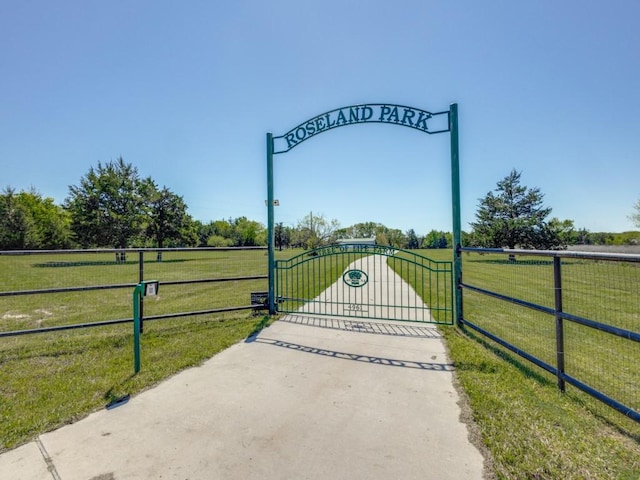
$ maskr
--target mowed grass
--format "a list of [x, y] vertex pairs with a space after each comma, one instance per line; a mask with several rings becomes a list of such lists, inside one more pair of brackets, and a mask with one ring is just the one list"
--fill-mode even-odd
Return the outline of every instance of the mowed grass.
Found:
[[[248, 311], [146, 321], [141, 341], [141, 371], [133, 376], [133, 332], [131, 323], [118, 325], [0, 338], [0, 452], [31, 440], [37, 435], [78, 419], [126, 395], [134, 395], [185, 368], [196, 365], [249, 335], [270, 321], [268, 317]], [[145, 316], [249, 305], [251, 292], [267, 290], [267, 280], [236, 281], [189, 285], [163, 285], [162, 282], [210, 278], [224, 278], [267, 274], [265, 251], [165, 252], [163, 262], [155, 262], [155, 256], [149, 253], [144, 264], [145, 278], [161, 280], [159, 296], [146, 298], [144, 304]], [[137, 283], [139, 268], [137, 254], [129, 254], [127, 264], [114, 264], [115, 254], [70, 254], [62, 255], [0, 256], [0, 292], [78, 286]], [[132, 287], [122, 289], [0, 297], [0, 331], [8, 331], [132, 318]]]
[[[496, 476], [503, 479], [640, 479], [640, 425], [570, 385], [564, 394], [559, 391], [555, 377], [471, 330], [440, 326], [455, 364], [457, 377], [467, 396], [484, 443], [491, 452]], [[634, 331], [639, 331], [640, 268], [636, 265], [567, 260], [563, 267], [564, 311]], [[565, 321], [566, 372], [636, 409], [640, 409], [640, 345]], [[555, 325], [553, 317], [464, 290], [464, 317], [551, 364], [555, 365]], [[519, 257], [516, 262], [508, 262], [504, 256], [463, 254], [463, 278], [466, 283], [550, 307], [554, 305], [553, 274], [551, 262], [539, 257]], [[422, 252], [427, 257], [450, 259], [451, 251], [432, 250]]]

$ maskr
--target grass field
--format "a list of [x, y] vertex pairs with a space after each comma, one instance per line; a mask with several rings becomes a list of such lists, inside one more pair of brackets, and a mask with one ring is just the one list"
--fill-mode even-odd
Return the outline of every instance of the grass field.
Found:
[[[142, 340], [142, 371], [133, 376], [132, 333], [130, 324], [0, 339], [0, 451], [14, 447], [42, 433], [79, 418], [123, 396], [135, 394], [188, 366], [196, 365], [264, 325], [270, 318], [242, 312], [147, 322]], [[469, 331], [442, 326], [459, 381], [467, 396], [483, 440], [492, 454], [497, 479], [640, 479], [640, 426], [574, 388], [560, 394], [552, 376]], [[109, 291], [0, 297], [0, 331], [127, 317], [131, 316], [131, 288]], [[42, 256], [0, 257], [0, 291], [138, 282], [138, 259], [129, 258], [130, 263], [115, 265], [111, 253], [102, 258], [72, 255], [65, 259]], [[638, 331], [638, 268], [574, 263], [568, 264], [565, 280], [567, 310]], [[567, 371], [575, 376], [586, 375], [600, 388], [606, 388], [614, 377], [613, 394], [622, 394], [632, 402], [638, 400], [638, 345], [626, 350], [617, 342], [574, 326], [567, 328]], [[511, 341], [552, 363], [554, 358], [553, 319], [509, 306], [497, 305], [495, 301], [465, 292], [465, 317], [485, 327], [497, 330]], [[489, 256], [464, 255], [464, 281], [551, 306], [553, 301], [548, 263], [526, 259], [514, 265]], [[229, 277], [266, 274], [265, 251], [230, 252], [165, 254], [164, 262], [144, 261], [145, 278], [167, 282], [180, 279]], [[266, 290], [266, 280], [175, 286], [161, 285], [159, 297], [145, 303], [145, 315], [248, 303], [251, 291]], [[433, 250], [420, 252], [436, 260], [450, 260], [450, 251]], [[318, 292], [341, 274], [337, 269], [313, 288]], [[290, 257], [300, 251], [276, 252], [280, 258]]]
[[[144, 263], [144, 278], [159, 280], [161, 285], [159, 295], [145, 300], [145, 315], [250, 304], [250, 291], [267, 290], [267, 280], [185, 285], [163, 285], [163, 282], [262, 275], [267, 275], [265, 250], [239, 251], [165, 252], [163, 262], [155, 262], [155, 253], [147, 252]], [[136, 284], [139, 278], [139, 266], [137, 254], [129, 252], [127, 264], [115, 264], [113, 253], [81, 254], [59, 255], [21, 255], [0, 257], [0, 264], [3, 274], [0, 278], [0, 292], [20, 290], [48, 289], [70, 287], [128, 284]], [[0, 297], [0, 331], [44, 327], [132, 317], [132, 287], [111, 290], [100, 290], [6, 297]]]

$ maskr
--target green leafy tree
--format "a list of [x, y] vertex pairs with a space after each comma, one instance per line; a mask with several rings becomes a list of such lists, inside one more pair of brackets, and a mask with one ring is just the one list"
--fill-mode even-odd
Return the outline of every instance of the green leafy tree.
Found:
[[576, 233], [576, 239], [575, 243], [581, 245], [588, 245], [592, 244], [592, 242], [591, 235], [589, 231], [583, 228], [580, 228]]
[[233, 246], [233, 239], [223, 237], [218, 235], [212, 234], [207, 238], [206, 246], [213, 247], [229, 247]]
[[551, 208], [543, 206], [543, 195], [538, 188], [529, 188], [520, 184], [521, 173], [513, 169], [510, 174], [496, 184], [495, 194], [490, 191], [480, 202], [476, 215], [476, 222], [470, 224], [474, 230], [474, 237], [480, 246], [488, 247], [525, 248], [553, 248], [558, 246], [558, 239], [552, 234], [553, 230], [549, 229], [545, 221], [546, 217], [551, 213]]
[[248, 219], [243, 216], [235, 219], [231, 218], [227, 220], [218, 220], [203, 224], [200, 222], [194, 222], [200, 245], [223, 247], [232, 246], [255, 246], [266, 245], [267, 232], [263, 224]]
[[[461, 242], [463, 246], [477, 246], [477, 243], [473, 234], [473, 232], [469, 232], [463, 231], [461, 233]], [[452, 242], [453, 244], [453, 239]]]
[[227, 220], [217, 220], [211, 223], [212, 229], [213, 234], [232, 240], [232, 245], [235, 238], [235, 227], [236, 221], [230, 218]]
[[65, 202], [65, 207], [70, 213], [72, 218], [71, 227], [78, 243], [84, 247], [108, 247], [123, 248], [129, 246], [132, 239], [140, 236], [145, 222], [145, 200], [141, 193], [142, 182], [135, 167], [120, 158], [116, 161], [104, 164], [98, 163], [97, 168], [91, 167], [88, 173], [81, 178], [80, 183], [69, 187], [69, 195]]
[[196, 233], [197, 239], [197, 245], [200, 247], [206, 247], [208, 238], [214, 234], [212, 222], [206, 223], [208, 224], [203, 223], [199, 220], [193, 220], [193, 227]]
[[337, 229], [335, 233], [336, 239], [363, 238], [375, 238], [378, 232], [389, 230], [385, 226], [379, 223], [371, 222], [361, 222], [363, 223], [358, 223], [346, 228]]
[[44, 197], [33, 189], [28, 192], [19, 192], [18, 197], [21, 204], [25, 206], [31, 218], [34, 231], [33, 236], [36, 242], [36, 248], [47, 249], [60, 249], [69, 248], [73, 245], [71, 227], [70, 229], [71, 220], [70, 215], [61, 207], [55, 204], [53, 199], [48, 197]]
[[253, 246], [266, 245], [266, 237], [267, 235], [265, 227], [261, 223], [250, 220], [243, 216], [238, 218], [233, 222], [234, 240], [234, 246]]
[[419, 248], [420, 244], [420, 242], [414, 230], [415, 229], [409, 229], [406, 233], [406, 248], [411, 249], [415, 249]]
[[33, 221], [29, 214], [28, 210], [20, 201], [14, 190], [7, 186], [0, 197], [0, 249], [7, 250], [27, 249], [36, 248], [37, 240], [34, 234]]
[[564, 248], [569, 245], [575, 245], [578, 241], [579, 236], [577, 231], [575, 229], [573, 221], [567, 219], [563, 220], [553, 217], [547, 224], [549, 239], [547, 243], [550, 248]]
[[385, 232], [387, 239], [387, 245], [394, 247], [401, 247], [406, 245], [406, 239], [405, 235], [401, 230], [397, 229], [389, 229]]
[[594, 232], [590, 234], [591, 243], [595, 245], [612, 245], [614, 238], [613, 234], [606, 232]]
[[196, 244], [197, 240], [191, 217], [187, 213], [187, 206], [182, 197], [175, 194], [165, 187], [159, 190], [154, 181], [149, 178], [145, 180], [142, 189], [142, 195], [145, 200], [147, 217], [145, 233], [155, 244], [159, 248], [170, 246], [192, 246]]
[[440, 249], [450, 247], [451, 245], [447, 238], [447, 234], [443, 231], [431, 230], [425, 237], [423, 241], [423, 247], [431, 249]]
[[70, 223], [70, 217], [64, 209], [54, 203], [52, 198], [45, 198], [35, 190], [17, 192], [8, 186], [0, 196], [0, 249], [55, 249], [68, 248], [72, 246]]

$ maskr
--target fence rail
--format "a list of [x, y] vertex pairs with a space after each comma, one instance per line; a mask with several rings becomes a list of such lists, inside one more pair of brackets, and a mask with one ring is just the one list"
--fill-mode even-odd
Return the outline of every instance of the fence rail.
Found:
[[[263, 309], [263, 305], [251, 304], [251, 289], [263, 290], [268, 279], [264, 247], [206, 248], [140, 249], [45, 250], [25, 251], [0, 251], [0, 269], [4, 274], [0, 278], [0, 338], [56, 331], [98, 327], [132, 322], [130, 293], [138, 283], [150, 278], [159, 280], [163, 290], [162, 302], [149, 306], [147, 315], [141, 314], [145, 321], [246, 310]], [[110, 314], [119, 314], [120, 318], [110, 319], [104, 317]], [[228, 283], [228, 288], [220, 287]]]
[[459, 252], [464, 254], [464, 277], [459, 286], [465, 293], [463, 314], [460, 322], [556, 376], [559, 389], [563, 391], [569, 383], [636, 421], [640, 422], [640, 296], [640, 255], [558, 251], [487, 249], [462, 247]]

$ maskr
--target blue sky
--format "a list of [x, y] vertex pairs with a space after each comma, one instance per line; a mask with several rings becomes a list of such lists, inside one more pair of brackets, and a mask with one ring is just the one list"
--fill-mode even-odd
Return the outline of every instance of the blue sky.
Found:
[[[433, 112], [447, 110], [453, 101], [459, 104], [462, 214], [463, 229], [469, 229], [480, 199], [514, 168], [522, 172], [522, 184], [540, 188], [553, 215], [593, 231], [621, 231], [634, 229], [629, 217], [640, 194], [640, 2], [630, 0], [454, 1], [406, 0], [392, 1], [169, 1], [157, 0], [67, 1], [0, 1], [0, 188], [35, 189], [61, 203], [90, 167], [122, 157], [145, 175], [183, 196], [193, 217], [203, 221], [243, 216], [266, 224], [265, 132], [281, 135], [305, 120], [333, 108], [363, 103], [405, 104]], [[335, 129], [312, 138], [288, 153], [275, 157], [276, 221], [291, 226], [310, 212], [337, 219], [344, 227], [363, 220], [424, 234], [432, 229], [451, 230], [449, 138], [387, 124], [364, 124]]]

